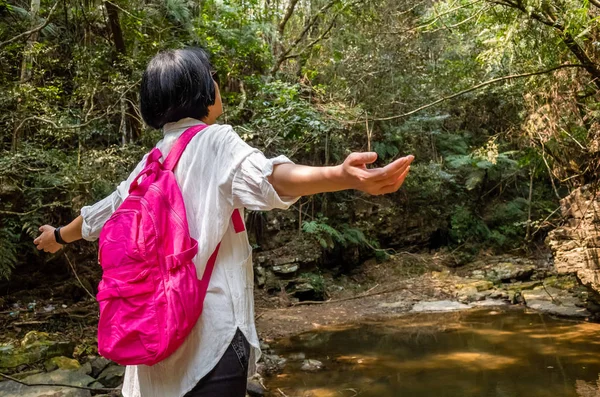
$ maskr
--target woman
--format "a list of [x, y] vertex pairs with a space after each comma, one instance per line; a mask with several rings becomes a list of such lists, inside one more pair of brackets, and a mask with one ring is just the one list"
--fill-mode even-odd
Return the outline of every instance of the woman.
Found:
[[[184, 199], [191, 237], [198, 240], [199, 252], [194, 261], [198, 274], [202, 274], [209, 256], [220, 241], [221, 246], [199, 321], [182, 346], [168, 358], [153, 366], [127, 366], [122, 393], [125, 397], [204, 396], [244, 397], [247, 375], [253, 373], [256, 361], [260, 355], [259, 342], [254, 323], [252, 258], [246, 233], [235, 233], [229, 217], [234, 209], [269, 210], [275, 208], [287, 208], [301, 196], [350, 189], [356, 189], [372, 194], [383, 194], [397, 191], [407, 176], [413, 157], [409, 156], [397, 160], [383, 168], [366, 169], [378, 156], [374, 153], [352, 153], [341, 165], [329, 167], [314, 167], [295, 165], [283, 155], [269, 160], [258, 150], [249, 146], [236, 134], [231, 126], [216, 124], [216, 119], [223, 113], [218, 84], [213, 79], [213, 70], [206, 53], [198, 48], [162, 51], [150, 61], [143, 75], [140, 95], [142, 116], [149, 126], [163, 130], [165, 136], [156, 145], [165, 156], [181, 133], [191, 126], [203, 123], [210, 126], [192, 138], [174, 171]], [[112, 194], [94, 205], [81, 208], [81, 215], [68, 225], [56, 229], [48, 224], [40, 227], [41, 235], [33, 241], [39, 250], [56, 253], [64, 244], [81, 239], [96, 240], [104, 224], [127, 196], [129, 186], [146, 163], [146, 155], [126, 180], [122, 182]]]

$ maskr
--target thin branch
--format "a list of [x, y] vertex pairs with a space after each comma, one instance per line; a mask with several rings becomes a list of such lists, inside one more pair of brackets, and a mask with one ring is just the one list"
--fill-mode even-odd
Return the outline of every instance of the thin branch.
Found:
[[63, 253], [75, 276], [80, 285], [94, 301], [96, 301], [96, 297], [85, 287], [78, 275], [76, 271], [74, 266], [69, 258], [66, 253], [67, 252], [63, 252]]
[[47, 26], [50, 21], [50, 18], [59, 3], [59, 1], [58, 0], [50, 10], [45, 20], [42, 24], [37, 27], [30, 30], [22, 33], [6, 41], [0, 43], [0, 47], [2, 47], [15, 41], [23, 37], [28, 37], [34, 33], [35, 33], [41, 30]]
[[49, 383], [26, 383], [3, 373], [0, 373], [0, 376], [12, 381], [28, 387], [46, 386], [53, 387], [62, 387], [79, 389], [86, 390], [102, 392], [110, 393], [119, 390], [116, 388], [93, 388], [89, 387], [72, 385], [68, 384], [56, 383], [51, 384]]
[[43, 208], [52, 207], [54, 207], [60, 205], [64, 206], [68, 206], [69, 202], [66, 202], [62, 203], [54, 203], [46, 204], [29, 211], [25, 212], [16, 212], [10, 211], [0, 210], [0, 214], [6, 215], [23, 216], [29, 215], [38, 211]]
[[442, 13], [438, 14], [433, 18], [426, 21], [421, 25], [414, 27], [398, 31], [378, 32], [378, 34], [388, 34], [393, 35], [402, 34], [410, 32], [415, 31], [429, 27], [433, 25], [441, 19], [442, 17], [475, 4], [482, 2], [484, 0], [476, 0], [469, 3], [453, 8]]
[[433, 33], [437, 32], [441, 30], [450, 30], [458, 27], [469, 22], [470, 21], [478, 17], [493, 7], [490, 6], [480, 10], [471, 16], [455, 24], [451, 25], [444, 25], [444, 27], [443, 27], [429, 31], [425, 31], [422, 33]]
[[[505, 76], [489, 80], [472, 87], [451, 95], [447, 96], [428, 104], [422, 106], [409, 112], [398, 115], [379, 118], [372, 118], [373, 121], [383, 121], [392, 120], [409, 116], [451, 99], [458, 97], [492, 84], [503, 81], [545, 74], [558, 70], [566, 68], [586, 68], [580, 64], [565, 64], [549, 69], [541, 71]], [[360, 123], [358, 121], [352, 123]]]
[[130, 12], [124, 9], [118, 5], [111, 1], [107, 0], [102, 0], [106, 3], [110, 3], [110, 4], [124, 13], [135, 19], [142, 21], [144, 21], [144, 19], [136, 16], [134, 15]]
[[278, 28], [279, 36], [282, 37], [287, 23], [293, 14], [295, 7], [299, 0], [291, 0], [288, 5], [285, 12], [284, 16], [278, 26]]
[[337, 19], [339, 15], [339, 13], [333, 17], [331, 22], [328, 27], [321, 35], [306, 46], [302, 50], [297, 53], [285, 56], [283, 60], [291, 59], [292, 58], [296, 58], [300, 56], [310, 49], [315, 45], [322, 40], [327, 36], [334, 26]]
[[273, 66], [271, 70], [271, 75], [275, 75], [292, 50], [294, 50], [303, 39], [304, 39], [310, 28], [314, 26], [319, 19], [320, 16], [340, 0], [332, 0], [326, 4], [309, 19], [305, 25], [304, 29], [302, 31], [296, 38], [291, 45], [280, 54], [277, 60]]

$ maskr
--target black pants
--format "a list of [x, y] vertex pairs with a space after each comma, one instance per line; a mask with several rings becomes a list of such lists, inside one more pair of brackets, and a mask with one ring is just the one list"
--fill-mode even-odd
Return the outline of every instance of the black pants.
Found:
[[238, 329], [230, 345], [214, 369], [201, 379], [195, 387], [183, 397], [245, 397], [246, 393], [248, 365], [249, 361], [250, 346], [242, 332]]

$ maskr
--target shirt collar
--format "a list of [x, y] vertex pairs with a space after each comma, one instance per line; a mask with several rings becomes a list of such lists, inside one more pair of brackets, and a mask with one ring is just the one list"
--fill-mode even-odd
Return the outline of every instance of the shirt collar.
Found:
[[181, 133], [186, 129], [195, 125], [202, 124], [206, 124], [201, 121], [193, 118], [185, 118], [175, 122], [171, 122], [164, 125], [163, 130], [164, 135], [175, 133]]

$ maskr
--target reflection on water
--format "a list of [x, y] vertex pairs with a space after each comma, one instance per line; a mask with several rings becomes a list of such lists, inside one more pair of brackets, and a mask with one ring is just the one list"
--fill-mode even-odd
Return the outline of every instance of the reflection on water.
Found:
[[306, 357], [322, 361], [327, 369], [316, 373], [307, 373], [299, 370], [301, 362], [289, 362], [284, 373], [267, 381], [271, 396], [334, 397], [350, 396], [461, 397], [600, 397], [600, 325], [562, 320], [514, 309], [496, 309], [440, 314], [421, 314], [408, 316], [392, 321], [362, 324], [352, 328], [306, 333], [293, 338], [280, 341], [273, 346], [277, 353], [285, 357], [293, 353], [305, 353]]

